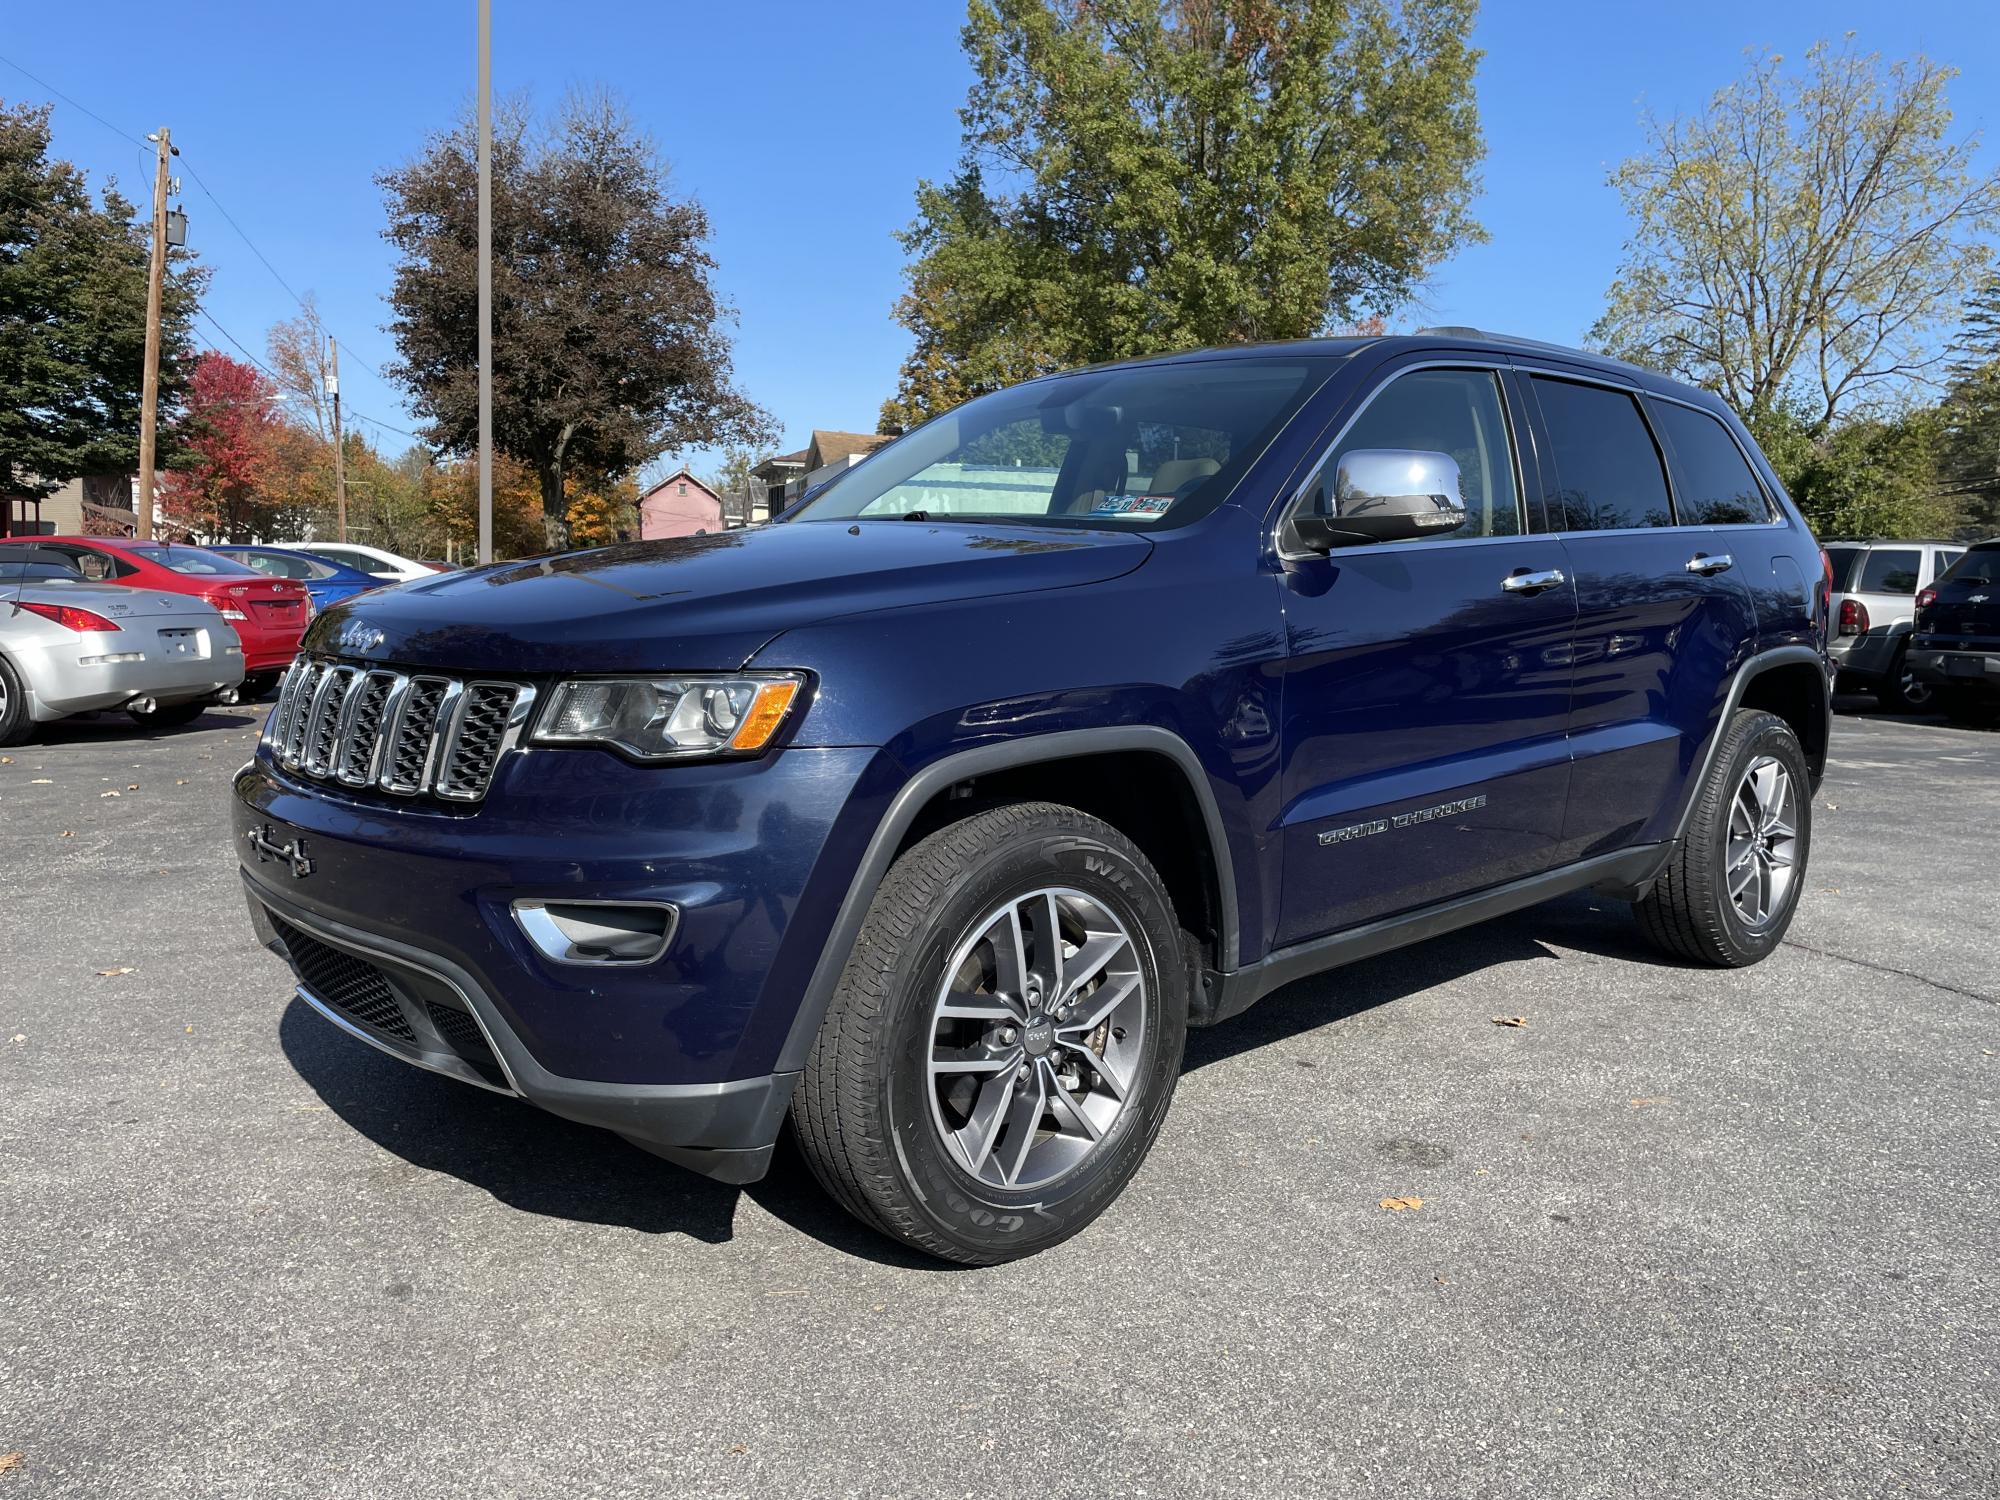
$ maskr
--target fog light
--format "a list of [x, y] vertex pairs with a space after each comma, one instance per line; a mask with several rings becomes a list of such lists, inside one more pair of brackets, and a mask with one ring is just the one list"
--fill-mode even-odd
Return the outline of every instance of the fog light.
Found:
[[512, 903], [512, 914], [524, 933], [539, 951], [556, 962], [583, 965], [641, 965], [653, 962], [664, 953], [678, 924], [678, 910], [669, 903], [634, 901], [583, 902], [521, 898]]

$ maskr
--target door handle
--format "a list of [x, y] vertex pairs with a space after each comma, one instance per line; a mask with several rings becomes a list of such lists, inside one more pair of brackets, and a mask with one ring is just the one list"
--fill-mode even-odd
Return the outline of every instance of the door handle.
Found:
[[1733, 565], [1733, 558], [1728, 554], [1698, 554], [1684, 565], [1688, 573], [1703, 576], [1711, 576], [1729, 570]]
[[1502, 591], [1513, 593], [1533, 593], [1563, 584], [1566, 580], [1564, 573], [1558, 569], [1517, 572], [1506, 577], [1501, 582]]

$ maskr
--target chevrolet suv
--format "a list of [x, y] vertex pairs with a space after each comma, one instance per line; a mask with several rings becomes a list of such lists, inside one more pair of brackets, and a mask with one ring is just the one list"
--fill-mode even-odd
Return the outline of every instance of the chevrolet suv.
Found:
[[315, 622], [235, 790], [235, 834], [252, 921], [325, 1020], [395, 1057], [613, 1131], [678, 1164], [738, 1184], [763, 1175], [787, 1117], [811, 1170], [860, 1219], [934, 1255], [983, 1264], [1038, 1251], [1089, 1224], [1133, 1177], [1169, 1110], [1188, 1027], [1222, 1022], [1286, 982], [1585, 887], [1632, 902], [1644, 932], [1680, 962], [1745, 966], [1775, 950], [1800, 898], [1830, 724], [1826, 559], [1742, 426], [1712, 397], [1639, 369], [1549, 345], [1446, 329], [1419, 336], [1238, 347], [1076, 370], [980, 397], [888, 444], [765, 526], [453, 572], [331, 608]]

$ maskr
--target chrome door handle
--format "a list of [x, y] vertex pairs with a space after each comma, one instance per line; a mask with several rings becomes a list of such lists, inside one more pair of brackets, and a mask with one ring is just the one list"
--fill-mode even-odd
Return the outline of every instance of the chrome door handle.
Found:
[[1563, 584], [1566, 580], [1564, 573], [1557, 568], [1543, 571], [1518, 572], [1502, 579], [1501, 586], [1504, 591], [1512, 593], [1532, 593]]
[[1710, 576], [1729, 570], [1733, 565], [1733, 558], [1727, 554], [1718, 554], [1712, 555], [1698, 554], [1684, 565], [1688, 573], [1703, 576]]

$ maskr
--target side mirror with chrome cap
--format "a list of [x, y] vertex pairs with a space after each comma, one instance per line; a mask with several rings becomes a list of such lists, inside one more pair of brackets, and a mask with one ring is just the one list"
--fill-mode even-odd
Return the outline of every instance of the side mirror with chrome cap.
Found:
[[1342, 455], [1336, 468], [1330, 512], [1298, 511], [1287, 522], [1292, 541], [1302, 550], [1323, 551], [1351, 545], [1420, 538], [1456, 530], [1466, 519], [1459, 466], [1449, 455], [1434, 451], [1403, 449], [1357, 449]]

